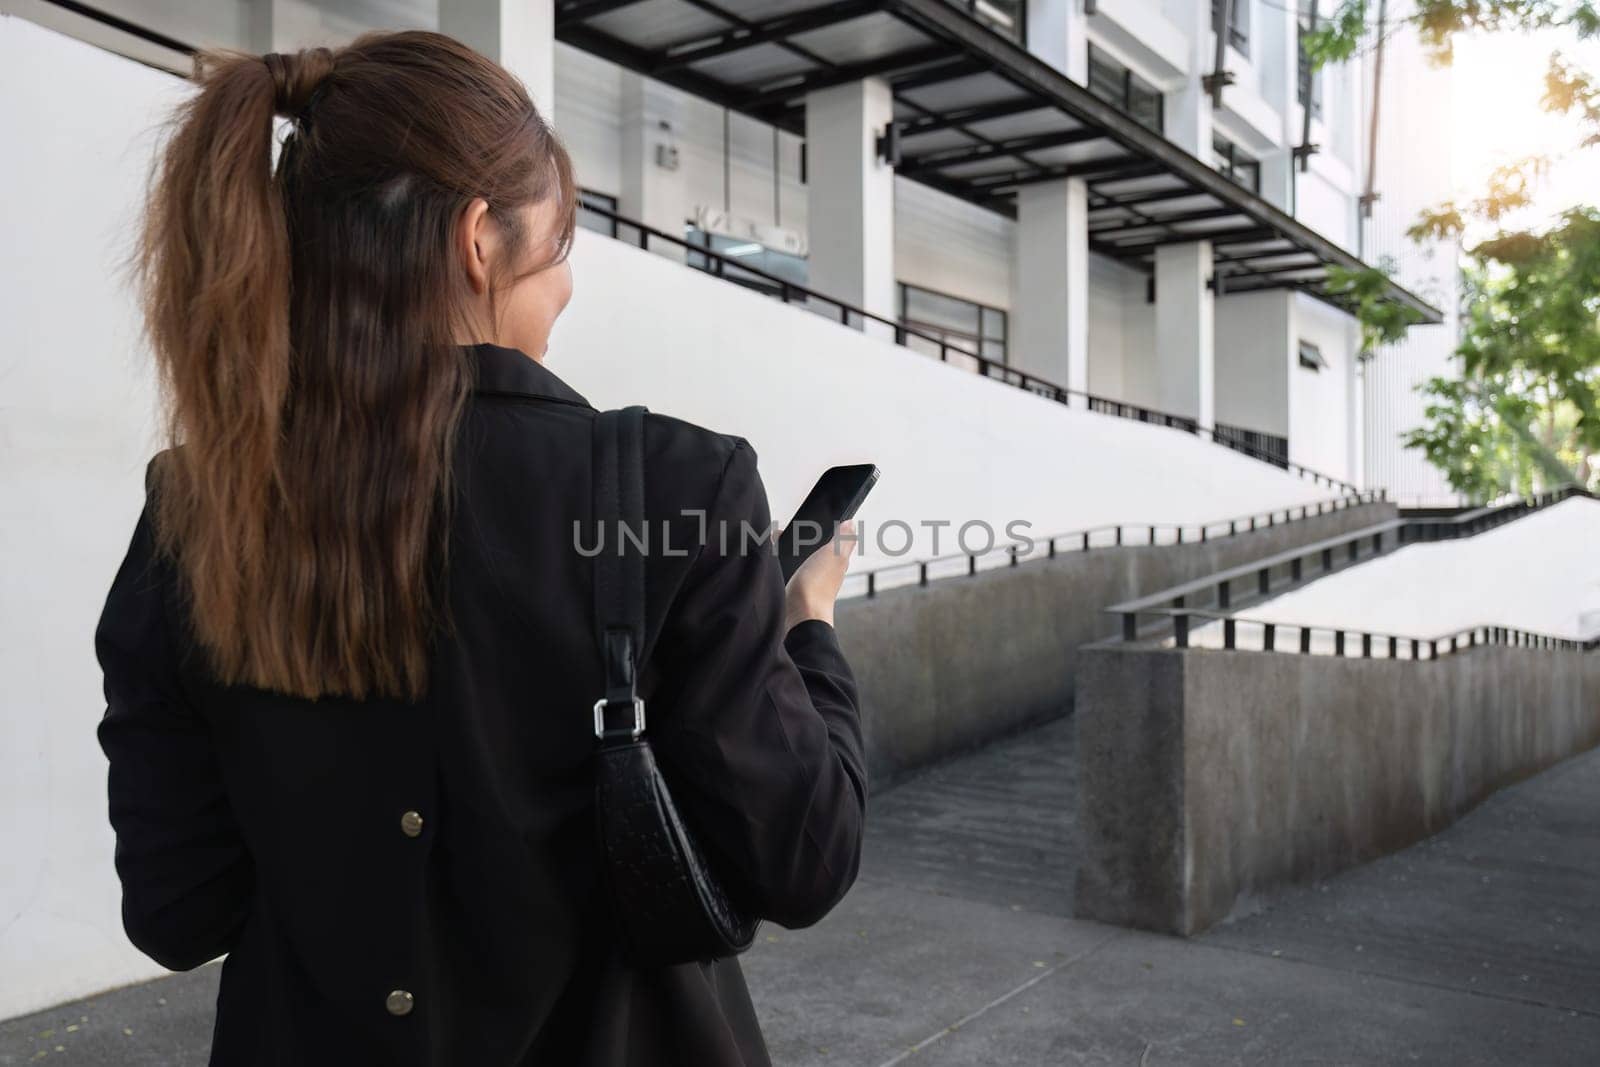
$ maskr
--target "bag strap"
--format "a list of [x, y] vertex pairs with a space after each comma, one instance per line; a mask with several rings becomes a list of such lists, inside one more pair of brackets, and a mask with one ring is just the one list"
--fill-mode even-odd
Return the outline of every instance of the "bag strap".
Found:
[[[644, 639], [644, 551], [640, 546], [647, 535], [644, 516], [643, 417], [647, 409], [638, 405], [598, 413], [593, 425], [593, 509], [600, 545], [594, 573], [596, 639], [605, 671], [605, 692], [593, 707], [595, 735], [600, 741], [637, 740], [645, 730], [644, 706], [636, 691], [639, 655]], [[632, 711], [631, 724], [608, 725], [607, 710], [622, 707]]]

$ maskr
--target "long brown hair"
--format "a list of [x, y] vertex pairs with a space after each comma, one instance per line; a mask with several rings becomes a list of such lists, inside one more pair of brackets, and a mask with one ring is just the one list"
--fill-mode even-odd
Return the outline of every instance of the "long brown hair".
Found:
[[[458, 344], [469, 283], [452, 255], [452, 235], [466, 205], [483, 197], [519, 262], [530, 241], [520, 209], [555, 197], [564, 213], [551, 266], [570, 248], [576, 205], [570, 159], [517, 80], [496, 64], [448, 37], [421, 31], [366, 35], [346, 48], [262, 56], [210, 51], [196, 57], [197, 92], [181, 110], [152, 184], [137, 265], [148, 332], [158, 362], [173, 452], [156, 469], [154, 520], [160, 548], [178, 563], [193, 635], [219, 680], [297, 695], [418, 698], [426, 692], [430, 646], [447, 613], [442, 579], [451, 507], [453, 442], [472, 382], [471, 362]], [[273, 167], [278, 116], [294, 120]]]

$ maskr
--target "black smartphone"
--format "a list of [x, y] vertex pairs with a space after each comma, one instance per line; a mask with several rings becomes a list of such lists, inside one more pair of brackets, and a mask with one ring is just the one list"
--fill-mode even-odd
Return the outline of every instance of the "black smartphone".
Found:
[[806, 559], [833, 536], [837, 524], [852, 518], [878, 479], [880, 470], [873, 464], [834, 466], [823, 473], [781, 534], [776, 548], [785, 583]]

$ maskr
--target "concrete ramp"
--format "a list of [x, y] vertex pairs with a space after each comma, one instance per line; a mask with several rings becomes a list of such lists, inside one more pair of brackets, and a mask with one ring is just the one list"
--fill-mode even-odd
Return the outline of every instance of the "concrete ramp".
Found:
[[[1237, 619], [1281, 625], [1375, 631], [1422, 639], [1484, 625], [1503, 626], [1581, 642], [1600, 633], [1600, 499], [1573, 497], [1477, 535], [1456, 540], [1410, 544], [1356, 567], [1349, 567], [1239, 612]], [[1190, 644], [1213, 647], [1221, 645], [1221, 626], [1210, 624], [1192, 631]]]

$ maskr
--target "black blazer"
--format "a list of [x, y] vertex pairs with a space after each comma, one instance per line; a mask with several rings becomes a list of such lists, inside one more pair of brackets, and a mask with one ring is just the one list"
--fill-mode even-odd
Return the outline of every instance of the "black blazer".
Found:
[[[306, 701], [211, 681], [189, 642], [170, 564], [154, 553], [148, 505], [110, 592], [95, 638], [109, 704], [98, 735], [110, 762], [109, 795], [125, 927], [133, 943], [165, 967], [187, 970], [225, 953], [211, 1063], [227, 1065], [492, 1065], [757, 1064], [769, 1061], [738, 962], [635, 971], [617, 960], [594, 844], [591, 708], [603, 684], [593, 633], [591, 563], [573, 549], [573, 522], [589, 518], [591, 405], [550, 371], [514, 349], [472, 346], [478, 384], [461, 426], [449, 577], [455, 632], [438, 642], [426, 701]], [[857, 875], [867, 791], [855, 682], [830, 625], [812, 619], [784, 632], [784, 582], [774, 557], [701, 535], [722, 520], [767, 528], [769, 506], [749, 442], [655, 413], [646, 417], [646, 515], [655, 531], [666, 521], [676, 555], [654, 552], [647, 562], [646, 657], [640, 680], [655, 748], [677, 798], [735, 896], [761, 915], [791, 928], [816, 922], [842, 897]]]

